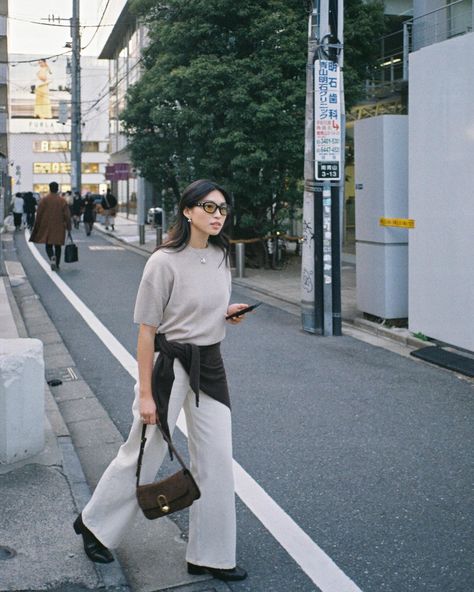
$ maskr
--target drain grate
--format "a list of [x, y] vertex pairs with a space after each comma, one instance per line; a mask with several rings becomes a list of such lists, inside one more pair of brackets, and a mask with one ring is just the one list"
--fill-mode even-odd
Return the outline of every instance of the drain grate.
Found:
[[5, 546], [0, 546], [0, 560], [5, 560], [10, 559], [16, 556], [16, 552], [15, 550]]
[[47, 382], [58, 379], [64, 382], [76, 381], [80, 379], [77, 373], [77, 369], [72, 367], [63, 367], [59, 368], [47, 369], [45, 373]]

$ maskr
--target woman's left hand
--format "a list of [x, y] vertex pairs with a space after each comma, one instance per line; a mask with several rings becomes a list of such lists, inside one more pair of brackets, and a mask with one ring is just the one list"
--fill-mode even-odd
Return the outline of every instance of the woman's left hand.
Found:
[[[236, 303], [229, 305], [227, 311], [226, 316], [233, 314], [238, 311], [248, 307], [249, 305], [247, 304], [239, 303]], [[228, 322], [232, 324], [237, 324], [241, 322], [244, 318], [246, 316], [244, 315], [232, 319], [228, 319], [227, 323]]]

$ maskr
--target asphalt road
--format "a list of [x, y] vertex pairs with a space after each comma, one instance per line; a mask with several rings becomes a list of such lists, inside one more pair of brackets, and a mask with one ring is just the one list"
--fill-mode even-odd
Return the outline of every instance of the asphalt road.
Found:
[[[474, 591], [473, 482], [474, 385], [450, 373], [348, 337], [319, 338], [302, 332], [299, 318], [266, 304], [237, 327], [230, 327], [223, 348], [233, 407], [235, 459], [364, 592], [470, 592]], [[132, 380], [35, 262], [21, 236], [16, 241], [19, 256], [29, 278], [81, 372], [125, 438], [131, 422]], [[111, 244], [98, 234], [77, 241], [81, 262], [72, 265], [62, 264], [61, 277], [131, 353], [135, 352], [137, 328], [132, 323], [133, 302], [146, 258], [126, 249], [110, 249]], [[251, 575], [247, 581], [229, 586], [237, 592], [310, 592], [318, 589], [243, 503], [238, 501], [238, 559]], [[244, 289], [234, 290], [233, 301], [255, 301]], [[181, 450], [186, 445], [183, 435], [176, 438]], [[185, 529], [186, 517], [179, 517], [178, 523]]]

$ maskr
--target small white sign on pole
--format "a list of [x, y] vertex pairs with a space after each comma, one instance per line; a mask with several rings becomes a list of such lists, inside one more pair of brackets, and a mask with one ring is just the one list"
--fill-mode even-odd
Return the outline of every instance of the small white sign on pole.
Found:
[[340, 181], [342, 176], [341, 165], [342, 141], [341, 118], [341, 89], [339, 64], [329, 60], [316, 60], [314, 66], [314, 77], [315, 115], [314, 119], [315, 147], [315, 180], [320, 181]]

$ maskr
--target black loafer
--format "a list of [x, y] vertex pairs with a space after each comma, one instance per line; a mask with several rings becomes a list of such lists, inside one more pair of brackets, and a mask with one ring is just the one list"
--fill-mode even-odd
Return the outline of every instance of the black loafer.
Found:
[[188, 573], [194, 575], [201, 575], [210, 574], [215, 578], [224, 581], [237, 581], [244, 580], [247, 576], [247, 572], [238, 566], [228, 569], [222, 569], [196, 565], [188, 562], [187, 567]]
[[82, 535], [85, 552], [91, 561], [104, 564], [113, 562], [114, 558], [112, 554], [94, 535], [84, 524], [82, 520], [82, 515], [80, 514], [75, 521], [73, 526], [76, 533]]

